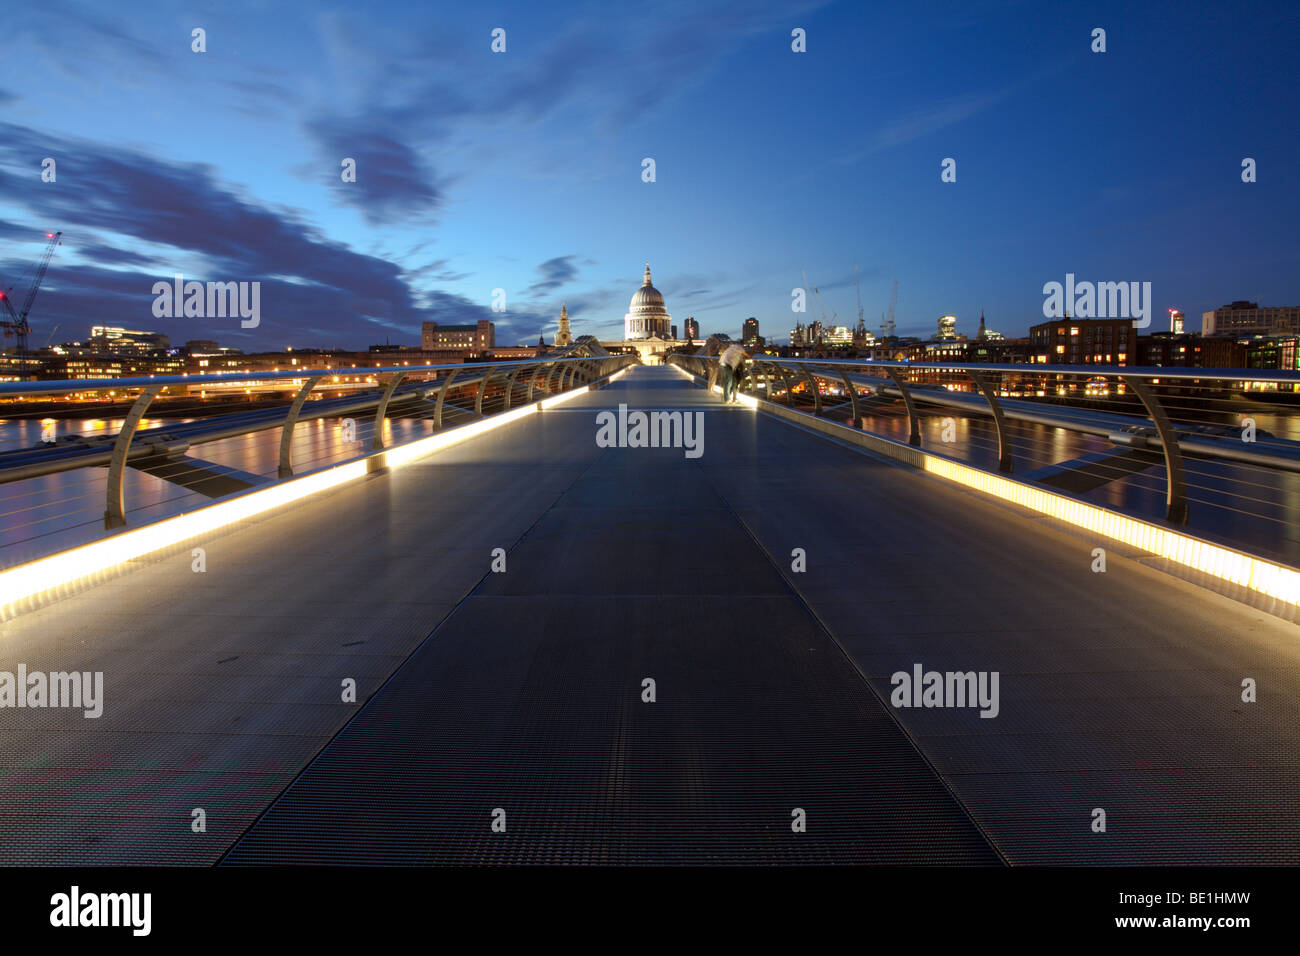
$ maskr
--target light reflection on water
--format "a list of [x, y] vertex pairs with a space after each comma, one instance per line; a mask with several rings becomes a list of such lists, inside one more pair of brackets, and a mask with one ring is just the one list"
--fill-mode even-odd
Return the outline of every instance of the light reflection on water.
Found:
[[[1190, 531], [1209, 534], [1296, 566], [1300, 561], [1300, 475], [1218, 462], [1189, 461]], [[105, 468], [88, 468], [0, 485], [0, 567], [7, 567], [103, 536]], [[1045, 466], [1113, 448], [1106, 439], [1030, 423], [1008, 422], [1018, 477]], [[371, 448], [373, 420], [357, 416], [355, 442], [347, 442], [338, 420], [302, 421], [294, 431], [293, 460], [297, 473], [356, 457]], [[922, 414], [922, 446], [984, 469], [996, 470], [998, 458], [996, 429], [991, 419], [953, 416], [953, 441], [943, 442], [944, 414]], [[211, 499], [146, 474], [127, 468], [123, 483], [130, 524], [137, 525], [194, 509]], [[276, 472], [280, 430], [272, 429], [194, 447], [189, 454], [226, 468], [274, 479]], [[1096, 489], [1083, 497], [1098, 504], [1151, 519], [1164, 518], [1164, 469], [1156, 467]], [[36, 446], [42, 441], [41, 420], [0, 420], [0, 451]], [[864, 429], [904, 443], [908, 437], [908, 421], [901, 408], [889, 406], [865, 417]], [[79, 435], [116, 436], [122, 418], [54, 421], [54, 436]], [[385, 444], [390, 446], [428, 435], [434, 429], [429, 421], [391, 418], [385, 421]], [[1258, 427], [1280, 437], [1300, 440], [1300, 416], [1252, 410]], [[141, 429], [180, 424], [193, 419], [147, 419]], [[1223, 424], [1240, 424], [1239, 412], [1222, 414]]]
[[[0, 567], [8, 567], [104, 536], [103, 517], [106, 504], [106, 467], [91, 467], [0, 485]], [[346, 440], [339, 420], [322, 419], [299, 422], [293, 435], [292, 460], [297, 474], [369, 452], [373, 436], [373, 418], [357, 416], [354, 442]], [[175, 484], [129, 468], [124, 473], [123, 490], [129, 524], [138, 525], [190, 511], [212, 499]], [[275, 428], [192, 447], [188, 455], [230, 469], [274, 480], [278, 465], [280, 428]], [[40, 420], [0, 420], [0, 451], [40, 446], [43, 425]], [[116, 436], [123, 419], [60, 420], [55, 423], [55, 436], [76, 435]], [[385, 421], [384, 442], [390, 446], [432, 434], [431, 421], [389, 418]], [[140, 428], [162, 427], [183, 423], [191, 419], [151, 419]]]
[[[1218, 539], [1266, 557], [1300, 567], [1300, 474], [1227, 462], [1188, 459], [1184, 461], [1190, 510], [1188, 530]], [[1107, 439], [1038, 424], [1008, 421], [1016, 475], [1021, 478], [1038, 469], [1114, 448]], [[997, 471], [999, 446], [993, 419], [953, 417], [953, 441], [943, 442], [943, 413], [921, 412], [922, 447], [989, 471]], [[1165, 469], [1160, 465], [1103, 485], [1081, 496], [1095, 504], [1152, 520], [1163, 521], [1166, 509]], [[891, 408], [864, 418], [863, 429], [906, 444], [910, 432], [906, 413]], [[1280, 438], [1300, 437], [1300, 421], [1293, 415], [1251, 412], [1258, 427]], [[1239, 425], [1239, 415], [1225, 414], [1223, 424]]]

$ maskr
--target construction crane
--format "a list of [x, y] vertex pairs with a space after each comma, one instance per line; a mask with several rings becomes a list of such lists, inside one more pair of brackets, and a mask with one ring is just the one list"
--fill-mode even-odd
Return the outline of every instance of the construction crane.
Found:
[[[821, 314], [821, 327], [824, 334], [830, 324], [829, 323], [820, 295], [819, 289], [815, 286], [810, 286], [816, 298]], [[805, 288], [809, 288], [806, 271], [802, 273]], [[813, 345], [821, 344], [818, 340], [813, 343]], [[819, 341], [820, 336], [816, 337]]]
[[857, 323], [853, 335], [853, 342], [855, 347], [859, 347], [865, 344], [867, 335], [860, 291], [860, 272], [857, 262], [854, 263], [855, 286], [857, 301]]
[[12, 285], [7, 291], [0, 291], [0, 301], [3, 305], [7, 318], [0, 321], [5, 337], [15, 337], [19, 355], [27, 352], [27, 338], [30, 331], [28, 315], [43, 279], [56, 246], [60, 243], [62, 232], [46, 233], [49, 240], [43, 253], [32, 284], [28, 291], [20, 311], [15, 311], [9, 295], [13, 290]]
[[854, 262], [855, 285], [857, 300], [857, 304], [858, 328], [861, 329], [864, 325], [864, 317], [860, 291], [860, 274], [858, 265]]
[[887, 317], [882, 324], [882, 338], [888, 339], [895, 336], [895, 312], [897, 301], [898, 280], [895, 278], [893, 283], [890, 302]]

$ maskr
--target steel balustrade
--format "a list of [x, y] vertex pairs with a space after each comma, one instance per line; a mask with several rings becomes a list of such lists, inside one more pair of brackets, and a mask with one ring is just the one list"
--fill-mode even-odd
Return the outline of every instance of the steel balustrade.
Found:
[[[102, 436], [80, 436], [57, 443], [0, 452], [0, 484], [89, 467], [107, 466], [104, 525], [110, 531], [128, 524], [122, 483], [128, 466], [150, 467], [160, 461], [177, 462], [176, 473], [192, 475], [208, 464], [184, 456], [192, 446], [276, 428], [280, 430], [274, 478], [247, 476], [249, 480], [271, 482], [294, 478], [293, 435], [298, 421], [341, 417], [373, 411], [373, 432], [368, 453], [385, 450], [384, 430], [390, 407], [400, 404], [414, 417], [431, 419], [435, 431], [443, 429], [448, 396], [452, 391], [473, 389], [473, 415], [483, 418], [485, 399], [503, 383], [501, 411], [517, 406], [512, 393], [520, 374], [528, 376], [528, 405], [571, 389], [581, 369], [584, 388], [596, 387], [616, 372], [638, 361], [635, 356], [621, 354], [605, 356], [586, 355], [478, 364], [454, 364], [348, 369], [301, 369], [132, 378], [0, 383], [0, 401], [139, 390], [110, 447]], [[184, 390], [176, 397], [228, 385], [265, 385], [282, 382], [293, 394], [292, 401], [271, 408], [234, 412], [144, 431], [138, 428], [145, 415], [168, 389]], [[350, 395], [309, 401], [322, 382], [342, 376], [373, 377], [375, 385]], [[545, 373], [545, 381], [538, 395], [538, 376]], [[432, 375], [421, 382], [412, 378]], [[558, 371], [559, 383], [550, 381]]]
[[[1238, 463], [1283, 472], [1300, 473], [1300, 442], [1272, 438], [1266, 445], [1231, 438], [1232, 425], [1200, 426], [1174, 423], [1154, 386], [1205, 388], [1205, 383], [1263, 383], [1300, 389], [1300, 372], [1248, 369], [1140, 368], [1124, 366], [1054, 366], [1038, 364], [983, 364], [796, 358], [755, 355], [751, 361], [756, 371], [746, 392], [756, 399], [776, 403], [783, 395], [785, 407], [795, 409], [795, 382], [802, 380], [811, 394], [811, 408], [804, 412], [818, 418], [828, 414], [819, 383], [833, 381], [845, 391], [848, 416], [855, 430], [865, 428], [860, 391], [878, 401], [901, 401], [908, 417], [908, 445], [922, 446], [920, 406], [938, 406], [992, 418], [997, 438], [997, 471], [1010, 474], [1016, 469], [1010, 421], [1032, 423], [1107, 438], [1116, 450], [1153, 455], [1163, 460], [1166, 521], [1186, 525], [1190, 508], [1185, 457]], [[1147, 417], [1003, 396], [1005, 377], [1053, 382], [1086, 386], [1097, 379], [1122, 384], [1139, 402]], [[718, 357], [670, 354], [666, 360], [704, 381], [716, 371]], [[914, 380], [925, 373], [962, 376], [975, 386], [972, 395]], [[1150, 456], [1130, 467], [1130, 473], [1150, 466]], [[1104, 472], [1106, 465], [1081, 459], [1083, 464]]]
[[104, 516], [106, 530], [120, 527], [126, 523], [122, 483], [127, 455], [139, 422], [152, 401], [164, 388], [160, 385], [153, 385], [144, 389], [130, 409], [115, 441], [106, 482], [106, 508]]

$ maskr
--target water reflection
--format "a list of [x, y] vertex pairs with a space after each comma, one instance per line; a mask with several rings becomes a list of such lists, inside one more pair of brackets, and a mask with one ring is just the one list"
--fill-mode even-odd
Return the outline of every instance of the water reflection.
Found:
[[[106, 468], [94, 466], [0, 485], [0, 567], [8, 567], [104, 537], [103, 516], [106, 505]], [[369, 452], [373, 437], [373, 418], [355, 418], [355, 438], [350, 442], [339, 420], [314, 420], [298, 423], [292, 445], [292, 460], [297, 474]], [[123, 489], [129, 523], [134, 526], [194, 509], [212, 500], [171, 482], [128, 468], [124, 474]], [[222, 468], [274, 480], [278, 466], [280, 430], [276, 428], [192, 447], [189, 454]], [[43, 436], [40, 420], [0, 420], [0, 450], [39, 447]], [[431, 421], [389, 418], [384, 424], [384, 442], [388, 447], [432, 434]], [[122, 425], [122, 419], [58, 420], [56, 435], [115, 436]], [[193, 419], [150, 419], [142, 428], [163, 427], [187, 422]]]

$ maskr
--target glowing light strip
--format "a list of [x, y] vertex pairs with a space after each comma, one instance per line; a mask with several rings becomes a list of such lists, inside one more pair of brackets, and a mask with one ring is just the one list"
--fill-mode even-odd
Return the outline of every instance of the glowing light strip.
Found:
[[1121, 542], [1217, 578], [1293, 605], [1300, 605], [1300, 572], [1259, 558], [1040, 489], [948, 460], [922, 454], [922, 468], [927, 472], [995, 497]]
[[356, 460], [329, 467], [190, 512], [162, 520], [0, 572], [0, 619], [7, 618], [19, 602], [108, 575], [121, 564], [184, 541], [215, 531], [366, 476], [371, 461], [381, 458], [386, 466], [393, 468], [533, 414], [540, 409], [557, 407], [587, 392], [586, 388], [577, 388], [533, 403]]
[[[1216, 578], [1292, 605], [1300, 605], [1300, 571], [1092, 505], [1088, 504], [927, 453], [880, 436], [870, 435], [875, 441], [907, 451], [909, 459], [919, 459], [923, 471], [1123, 543]], [[772, 413], [785, 420], [800, 414], [768, 402], [777, 412]], [[822, 420], [816, 424], [844, 430], [856, 437], [862, 437], [864, 433]], [[695, 380], [696, 376], [674, 364], [687, 377]]]

